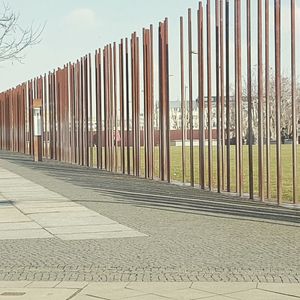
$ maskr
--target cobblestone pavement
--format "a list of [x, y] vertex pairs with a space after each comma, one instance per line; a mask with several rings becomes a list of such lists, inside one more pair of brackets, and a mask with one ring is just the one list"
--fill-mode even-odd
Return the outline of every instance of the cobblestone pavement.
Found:
[[128, 176], [116, 175], [93, 169], [53, 162], [33, 163], [29, 157], [0, 151], [0, 166], [59, 194], [100, 214], [147, 235], [146, 237], [76, 241], [64, 241], [56, 238], [46, 239], [2, 240], [0, 244], [1, 261], [0, 266], [0, 280], [61, 281], [121, 281], [125, 282], [142, 281], [196, 281], [283, 282], [300, 283], [300, 251], [299, 208], [281, 208], [202, 191], [195, 189], [139, 179]]

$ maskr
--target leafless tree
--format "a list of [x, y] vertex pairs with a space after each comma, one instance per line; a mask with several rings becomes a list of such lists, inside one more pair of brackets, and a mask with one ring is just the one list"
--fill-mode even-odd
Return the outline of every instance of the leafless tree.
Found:
[[45, 26], [43, 24], [34, 28], [33, 24], [25, 28], [20, 25], [19, 18], [19, 14], [15, 13], [7, 4], [3, 4], [3, 6], [0, 12], [0, 63], [9, 60], [14, 60], [21, 61], [24, 57], [24, 50], [29, 47], [38, 44], [40, 41], [41, 35]]
[[[291, 86], [291, 78], [288, 76], [283, 74], [281, 78], [281, 128], [286, 128], [288, 134], [292, 134], [292, 109]], [[270, 68], [270, 76], [269, 85], [270, 89], [269, 100], [270, 129], [270, 135], [271, 139], [276, 139], [276, 108], [275, 85], [275, 76], [274, 71]], [[252, 77], [252, 102], [253, 132], [256, 138], [258, 133], [258, 91], [257, 70], [253, 68]], [[247, 135], [248, 129], [248, 120], [247, 116], [248, 112], [248, 108], [247, 104], [248, 100], [248, 96], [247, 85], [246, 80], [244, 80], [243, 89], [243, 123], [244, 135]], [[300, 120], [300, 84], [298, 81], [296, 91], [296, 109], [297, 119]], [[265, 93], [263, 93], [264, 101], [263, 109], [264, 119], [266, 116]]]

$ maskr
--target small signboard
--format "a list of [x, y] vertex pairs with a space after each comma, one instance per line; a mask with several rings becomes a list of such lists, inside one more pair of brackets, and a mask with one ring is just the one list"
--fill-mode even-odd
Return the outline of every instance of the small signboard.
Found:
[[34, 99], [33, 102], [33, 108], [41, 108], [42, 106], [42, 99]]
[[42, 103], [42, 99], [34, 99], [33, 102], [33, 110], [34, 128], [34, 135], [37, 136], [41, 136], [42, 134], [42, 120], [41, 115]]

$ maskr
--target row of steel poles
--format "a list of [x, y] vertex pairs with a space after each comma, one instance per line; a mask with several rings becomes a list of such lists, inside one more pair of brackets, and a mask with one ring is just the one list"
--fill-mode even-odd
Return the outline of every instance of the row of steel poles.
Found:
[[[184, 16], [180, 18], [180, 62], [182, 165], [182, 181], [204, 189], [233, 192], [245, 197], [245, 178], [250, 181], [247, 183], [250, 200], [257, 196], [263, 201], [271, 198], [271, 165], [276, 163], [276, 199], [279, 204], [282, 199], [281, 93], [281, 0], [274, 0], [274, 27], [270, 29], [270, 0], [257, 0], [257, 39], [253, 45], [253, 1], [247, 0], [245, 6], [247, 51], [242, 48], [242, 7], [242, 0], [214, 0], [214, 10], [210, 0], [199, 2], [197, 13], [197, 26], [193, 27], [193, 11], [188, 9], [186, 29]], [[39, 98], [43, 104], [43, 154], [45, 158], [154, 179], [156, 166], [160, 167], [157, 175], [163, 181], [171, 181], [172, 153], [170, 143], [170, 74], [168, 18], [158, 25], [158, 74], [154, 69], [155, 54], [153, 25], [143, 29], [141, 40], [135, 31], [130, 37], [96, 50], [94, 60], [90, 53], [76, 61], [0, 94], [0, 148], [33, 155], [33, 100]], [[291, 18], [291, 85], [293, 141], [292, 150], [293, 203], [297, 200], [297, 128], [299, 117], [296, 89], [296, 24], [295, 20], [296, 8], [295, 0], [290, 0]], [[270, 91], [270, 49], [275, 48], [275, 87], [276, 161], [271, 162], [270, 111], [271, 102]], [[258, 159], [255, 167], [254, 139], [252, 134], [255, 118], [257, 118], [258, 144]], [[257, 60], [258, 95], [253, 95], [253, 62]], [[248, 152], [243, 144], [245, 114], [248, 122]], [[198, 136], [194, 124], [196, 99], [198, 97]], [[246, 101], [243, 92], [243, 74], [247, 74], [246, 87]], [[189, 143], [189, 165], [187, 165], [186, 145], [187, 139]], [[230, 39], [234, 40], [234, 55], [230, 51]], [[159, 148], [159, 160], [155, 161], [155, 147]], [[199, 158], [195, 159], [196, 140], [198, 143]], [[154, 125], [155, 113], [159, 115], [157, 129]], [[215, 108], [216, 130], [213, 123], [213, 104]], [[274, 45], [270, 45], [270, 33], [274, 33]], [[258, 116], [253, 115], [254, 105], [258, 107]], [[250, 167], [245, 175], [245, 160]], [[195, 178], [195, 171], [199, 172], [199, 183]], [[233, 135], [235, 139], [233, 148], [230, 142]], [[257, 53], [253, 60], [253, 46]], [[158, 101], [158, 112], [153, 108]], [[198, 43], [192, 45], [196, 35]], [[188, 88], [188, 98], [185, 93], [186, 84]], [[254, 177], [257, 166], [258, 178]], [[235, 12], [231, 16], [231, 5]], [[235, 28], [231, 37], [231, 26]], [[242, 62], [246, 56], [246, 67]], [[154, 99], [156, 88], [158, 99]], [[230, 86], [234, 80], [233, 92]], [[143, 106], [143, 120], [140, 114]], [[229, 71], [234, 65], [234, 72]], [[197, 79], [195, 75], [195, 65], [197, 72]], [[257, 182], [258, 194], [255, 189]]]
[[[253, 115], [254, 97], [252, 93], [253, 62], [252, 53], [252, 45], [253, 41], [251, 29], [253, 16], [252, 7], [253, 1], [247, 0], [246, 5], [246, 16], [247, 48], [246, 52], [242, 53], [242, 4], [240, 0], [234, 1], [234, 61], [230, 62], [230, 21], [232, 17], [230, 13], [231, 1], [215, 1], [215, 53], [212, 52], [211, 0], [206, 0], [206, 42], [204, 35], [204, 6], [201, 0], [197, 14], [197, 29], [198, 49], [197, 53], [193, 52], [192, 12], [189, 8], [187, 21], [188, 31], [188, 70], [189, 92], [188, 103], [189, 137], [189, 165], [191, 186], [195, 186], [194, 139], [193, 113], [194, 109], [193, 80], [193, 54], [197, 54], [198, 58], [198, 65], [199, 135], [199, 184], [202, 189], [214, 190], [213, 177], [213, 140], [216, 140], [216, 187], [218, 192], [224, 191], [235, 192], [241, 196], [245, 195], [244, 188], [245, 181], [243, 139], [244, 98], [243, 93], [242, 56], [247, 57], [247, 118], [249, 135], [248, 140], [248, 176], [249, 196], [252, 200], [255, 196], [253, 136]], [[276, 197], [279, 204], [282, 200], [282, 160], [281, 137], [281, 16], [281, 0], [274, 0], [274, 31], [275, 66], [276, 118], [276, 161], [271, 162], [270, 153], [270, 20], [270, 5], [269, 0], [265, 0], [265, 6], [263, 10], [263, 0], [257, 0], [257, 51], [258, 67], [257, 71], [258, 93], [258, 196], [263, 201], [271, 198], [271, 163], [276, 164]], [[290, 0], [291, 12], [291, 88], [293, 128], [292, 166], [293, 170], [293, 203], [297, 201], [297, 127], [299, 116], [297, 109], [296, 80], [295, 17], [296, 7], [295, 0]], [[185, 68], [184, 59], [185, 55], [184, 18], [180, 17], [181, 110], [185, 111], [186, 107], [185, 84]], [[182, 115], [182, 181], [186, 182], [186, 159], [185, 142], [187, 138], [186, 133], [186, 116]], [[230, 122], [232, 116], [235, 121], [234, 131], [235, 143], [235, 175], [232, 174], [232, 156], [230, 142], [231, 133]], [[215, 89], [216, 131], [216, 139], [212, 135], [212, 89]], [[234, 66], [234, 92], [230, 91], [231, 78], [230, 67], [232, 62]], [[265, 65], [263, 65], [263, 42], [265, 42]], [[213, 74], [212, 65], [213, 58], [216, 68]], [[232, 178], [235, 178], [234, 191], [232, 188]], [[265, 23], [263, 27], [263, 11], [265, 11]], [[263, 28], [265, 28], [265, 41], [263, 41]], [[207, 109], [207, 121], [203, 114]], [[206, 102], [205, 97], [205, 76], [206, 78]], [[216, 80], [213, 88], [213, 76]], [[235, 101], [230, 101], [232, 95]], [[206, 141], [208, 146], [206, 155]], [[232, 114], [231, 106], [234, 106]]]

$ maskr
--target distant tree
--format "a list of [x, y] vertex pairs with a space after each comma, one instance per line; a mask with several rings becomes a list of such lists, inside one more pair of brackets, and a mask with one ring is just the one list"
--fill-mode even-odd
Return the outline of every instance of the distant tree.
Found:
[[[291, 87], [291, 79], [289, 76], [283, 75], [281, 79], [281, 123], [280, 128], [286, 128], [289, 135], [292, 131], [292, 110]], [[276, 108], [275, 85], [275, 78], [274, 71], [270, 68], [270, 78], [269, 82], [270, 90], [269, 99], [270, 107], [269, 105], [270, 125], [270, 133], [271, 139], [276, 139]], [[255, 68], [252, 73], [252, 101], [253, 133], [256, 138], [258, 135], [258, 88], [257, 71]], [[243, 88], [243, 124], [244, 135], [248, 135], [248, 104], [247, 106], [248, 98], [247, 83], [244, 79]], [[298, 81], [296, 91], [296, 107], [297, 119], [300, 120], [300, 84]], [[264, 129], [265, 131], [266, 115], [265, 92], [265, 85], [263, 88], [263, 117]]]
[[21, 27], [19, 20], [19, 15], [11, 9], [8, 5], [4, 3], [0, 12], [0, 63], [8, 60], [15, 61], [13, 60], [21, 61], [24, 57], [24, 50], [29, 47], [35, 45], [39, 43], [44, 26], [35, 27], [31, 25], [27, 27]]

